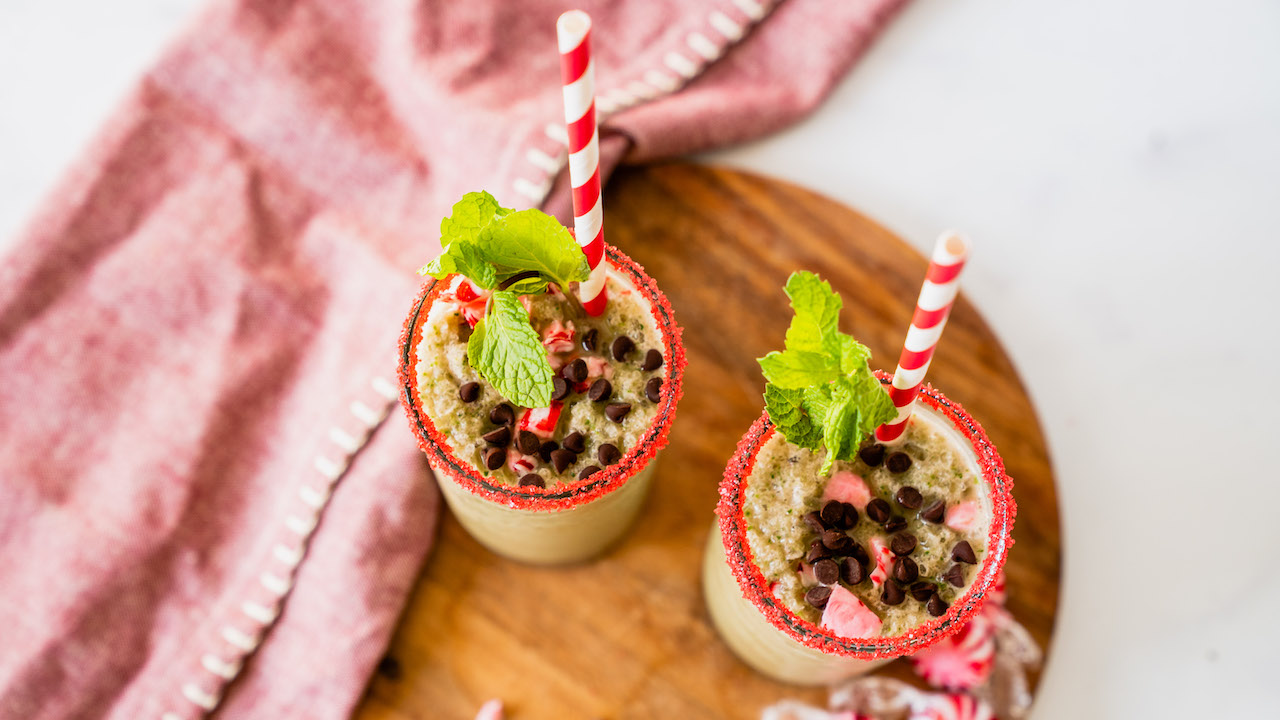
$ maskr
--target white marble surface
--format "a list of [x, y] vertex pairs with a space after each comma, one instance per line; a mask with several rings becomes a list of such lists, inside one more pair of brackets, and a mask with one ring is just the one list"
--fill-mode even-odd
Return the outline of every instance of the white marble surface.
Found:
[[[964, 228], [978, 245], [964, 287], [1010, 350], [1039, 408], [1059, 474], [1066, 550], [1065, 583], [1057, 637], [1035, 718], [1279, 717], [1280, 579], [1270, 553], [1280, 549], [1280, 488], [1275, 385], [1266, 373], [1280, 350], [1275, 313], [1280, 289], [1280, 4], [1266, 0], [1208, 3], [1159, 0], [1051, 2], [916, 0], [817, 115], [787, 133], [706, 158], [793, 179], [862, 209], [925, 248], [945, 226]], [[4, 0], [0, 5], [0, 249], [137, 75], [186, 19], [199, 0]]]

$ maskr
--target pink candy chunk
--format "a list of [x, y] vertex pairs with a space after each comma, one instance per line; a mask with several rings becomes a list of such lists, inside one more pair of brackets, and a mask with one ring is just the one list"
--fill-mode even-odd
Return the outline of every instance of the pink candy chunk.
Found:
[[573, 340], [575, 333], [573, 323], [563, 324], [557, 318], [542, 331], [542, 342], [548, 353], [558, 353], [571, 352], [574, 348]]
[[798, 566], [797, 570], [803, 587], [809, 588], [817, 585], [818, 583], [812, 567], [808, 562], [801, 561]]
[[588, 379], [594, 379], [603, 378], [608, 379], [612, 379], [613, 375], [613, 371], [611, 366], [604, 358], [597, 356], [591, 356], [583, 358], [588, 368]]
[[860, 510], [864, 510], [872, 497], [866, 482], [859, 476], [849, 471], [841, 471], [833, 474], [825, 487], [822, 499], [823, 503], [833, 499], [852, 504]]
[[976, 502], [972, 501], [965, 501], [949, 506], [946, 512], [945, 524], [952, 529], [959, 531], [967, 531], [972, 529], [978, 515]]
[[842, 586], [838, 584], [831, 587], [832, 591], [822, 615], [821, 626], [838, 636], [848, 638], [870, 638], [878, 636], [882, 623], [879, 617], [862, 603], [856, 596]]
[[549, 438], [554, 432], [563, 408], [563, 403], [558, 401], [552, 401], [549, 407], [528, 409], [520, 418], [517, 429], [530, 431], [545, 439]]

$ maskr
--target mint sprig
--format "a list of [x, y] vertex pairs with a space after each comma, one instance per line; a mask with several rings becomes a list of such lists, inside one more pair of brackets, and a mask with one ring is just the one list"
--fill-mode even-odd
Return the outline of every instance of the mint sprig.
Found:
[[507, 399], [523, 407], [546, 407], [550, 402], [553, 376], [545, 351], [518, 296], [544, 293], [550, 284], [557, 284], [568, 297], [569, 283], [585, 281], [590, 275], [589, 265], [572, 235], [554, 218], [536, 209], [517, 211], [501, 207], [492, 195], [483, 191], [468, 193], [453, 206], [452, 214], [442, 220], [440, 229], [443, 252], [418, 272], [439, 279], [460, 273], [479, 288], [493, 291], [484, 317], [478, 322], [468, 343], [468, 362]]
[[800, 271], [791, 275], [784, 288], [796, 313], [787, 331], [784, 350], [771, 352], [758, 360], [767, 381], [764, 397], [770, 419], [787, 440], [798, 446], [814, 450], [824, 446], [827, 452], [821, 472], [828, 473], [834, 460], [852, 460], [863, 440], [880, 425], [894, 417], [896, 413], [892, 400], [869, 368], [869, 350], [850, 336], [837, 330], [842, 301], [826, 282], [812, 272]]

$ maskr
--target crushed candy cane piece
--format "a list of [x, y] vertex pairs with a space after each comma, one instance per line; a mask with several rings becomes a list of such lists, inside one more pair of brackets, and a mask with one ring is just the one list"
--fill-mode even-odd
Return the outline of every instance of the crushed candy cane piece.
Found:
[[947, 507], [945, 523], [948, 527], [961, 532], [970, 530], [977, 519], [978, 512], [975, 501], [964, 501]]
[[856, 474], [848, 471], [840, 471], [833, 474], [827, 482], [822, 498], [822, 504], [833, 499], [852, 504], [859, 510], [864, 510], [871, 499], [871, 493], [864, 479]]
[[588, 379], [596, 379], [601, 378], [608, 379], [612, 379], [614, 373], [611, 365], [602, 357], [594, 356], [584, 358], [588, 368]]
[[832, 592], [822, 613], [821, 626], [838, 636], [848, 638], [870, 638], [879, 636], [882, 620], [852, 593], [841, 585], [837, 584], [832, 586]]
[[518, 430], [524, 430], [532, 432], [545, 439], [549, 439], [554, 432], [559, 420], [563, 407], [563, 403], [558, 401], [552, 401], [548, 407], [527, 409], [522, 415], [517, 426]]
[[955, 694], [957, 695], [928, 695], [920, 703], [920, 708], [912, 713], [909, 720], [997, 720], [989, 706], [984, 702], [971, 696]]
[[517, 477], [521, 477], [534, 471], [536, 464], [532, 457], [523, 454], [513, 448], [509, 448], [507, 456], [507, 468]]
[[880, 587], [888, 576], [889, 569], [894, 559], [894, 555], [886, 543], [878, 536], [874, 536], [869, 540], [872, 558], [875, 562], [876, 567], [870, 574], [870, 579], [875, 587]]
[[573, 340], [575, 333], [573, 322], [562, 324], [560, 320], [556, 319], [542, 331], [542, 343], [548, 353], [558, 353], [571, 352], [574, 348]]

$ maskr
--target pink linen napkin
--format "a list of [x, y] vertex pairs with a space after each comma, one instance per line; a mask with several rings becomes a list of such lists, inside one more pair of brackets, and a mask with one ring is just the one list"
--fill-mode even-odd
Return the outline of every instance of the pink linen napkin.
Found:
[[[342, 718], [355, 707], [431, 544], [439, 505], [436, 489], [395, 404], [394, 367], [400, 326], [418, 283], [413, 271], [438, 250], [438, 220], [464, 191], [485, 188], [510, 207], [545, 205], [567, 219], [555, 20], [567, 2], [527, 1], [222, 0], [213, 4], [147, 75], [54, 192], [0, 267], [0, 680], [0, 719], [153, 718]], [[902, 0], [633, 0], [578, 3], [593, 16], [604, 168], [744, 141], [791, 123], [818, 104]]]

